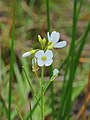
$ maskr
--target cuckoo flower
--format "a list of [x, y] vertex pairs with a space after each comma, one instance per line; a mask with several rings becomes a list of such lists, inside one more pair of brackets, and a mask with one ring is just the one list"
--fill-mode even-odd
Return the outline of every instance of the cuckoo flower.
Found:
[[59, 42], [60, 37], [60, 33], [55, 31], [53, 31], [50, 36], [49, 32], [47, 32], [47, 35], [49, 43], [48, 42], [49, 46], [48, 44], [48, 49], [50, 49], [54, 47], [55, 48], [61, 48], [66, 46], [66, 41], [63, 41]]
[[45, 52], [42, 50], [40, 50], [36, 52], [35, 55], [35, 56], [37, 59], [38, 66], [42, 67], [42, 66], [46, 65], [44, 66], [50, 66], [52, 64], [53, 60], [52, 57], [53, 59], [53, 52], [50, 50], [46, 50]]

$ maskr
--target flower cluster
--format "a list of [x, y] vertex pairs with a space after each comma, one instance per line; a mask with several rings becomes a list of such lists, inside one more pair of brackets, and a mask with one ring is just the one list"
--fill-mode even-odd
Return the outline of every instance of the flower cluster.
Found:
[[[45, 65], [46, 66], [50, 66], [52, 64], [53, 60], [53, 53], [51, 49], [56, 48], [61, 48], [65, 47], [67, 43], [65, 42], [67, 41], [63, 41], [59, 42], [60, 36], [60, 34], [58, 32], [54, 31], [51, 33], [51, 36], [49, 32], [47, 34], [48, 41], [44, 38], [43, 40], [40, 35], [38, 35], [38, 39], [41, 45], [42, 49], [38, 49], [34, 50], [33, 49], [23, 54], [23, 57], [26, 57], [31, 55], [34, 54], [35, 62], [36, 63], [41, 67]], [[56, 70], [55, 70], [54, 74], [57, 73], [59, 72]]]

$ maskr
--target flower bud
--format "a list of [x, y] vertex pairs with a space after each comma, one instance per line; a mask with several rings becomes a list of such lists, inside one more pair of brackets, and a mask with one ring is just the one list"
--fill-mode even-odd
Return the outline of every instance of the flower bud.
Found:
[[46, 42], [46, 41], [45, 37], [42, 41], [43, 43], [44, 46]]
[[42, 44], [42, 39], [40, 35], [38, 35], [38, 39], [41, 44]]
[[23, 54], [22, 57], [27, 57], [33, 54], [35, 54], [36, 51], [38, 51], [38, 49], [34, 50], [33, 49]]
[[29, 52], [24, 53], [22, 56], [25, 57], [30, 56], [32, 54]]
[[34, 49], [30, 50], [31, 55], [32, 54], [36, 54], [34, 53], [38, 50], [32, 50]]
[[38, 35], [38, 39], [40, 43], [42, 46], [43, 48], [45, 44], [46, 43], [46, 39], [44, 38], [43, 40], [40, 35]]
[[53, 71], [53, 74], [54, 76], [59, 73], [59, 70], [55, 68]]

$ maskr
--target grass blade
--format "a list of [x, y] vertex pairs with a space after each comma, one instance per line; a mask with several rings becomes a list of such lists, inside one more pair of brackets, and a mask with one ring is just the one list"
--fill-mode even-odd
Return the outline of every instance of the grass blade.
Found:
[[24, 120], [18, 107], [18, 105], [16, 108], [19, 116], [20, 118], [20, 120]]
[[32, 120], [32, 116], [31, 107], [31, 103], [29, 104], [30, 108], [30, 120]]
[[[68, 60], [71, 65], [70, 64], [70, 68], [69, 71], [70, 69], [69, 75], [69, 79], [67, 84], [64, 83], [63, 87], [64, 89], [61, 97], [62, 99], [59, 111], [58, 116], [58, 120], [63, 119], [67, 119], [68, 115], [69, 117], [70, 111], [68, 111], [69, 107], [68, 106], [70, 106], [70, 103], [67, 105], [68, 100], [69, 102], [68, 98], [69, 100], [68, 94], [72, 91], [68, 91], [68, 85], [71, 81], [72, 84], [73, 79], [74, 76], [72, 76], [73, 74], [74, 58], [73, 54], [74, 56], [75, 47], [76, 33], [77, 18], [77, 0], [74, 0], [74, 4], [73, 15], [73, 21], [72, 34], [72, 38], [71, 45], [69, 51]], [[64, 80], [65, 83], [66, 81], [66, 75], [68, 74], [68, 70], [67, 70], [66, 69]], [[71, 90], [72, 89], [72, 85], [71, 85], [69, 89]], [[68, 112], [68, 113], [67, 115], [66, 108]], [[68, 66], [67, 68], [68, 69]]]
[[15, 12], [15, 4], [14, 6], [13, 17], [12, 30], [12, 36], [11, 49], [10, 63], [10, 74], [9, 87], [9, 94], [8, 107], [8, 120], [11, 120], [11, 97], [12, 85], [13, 71], [14, 57], [14, 26]]

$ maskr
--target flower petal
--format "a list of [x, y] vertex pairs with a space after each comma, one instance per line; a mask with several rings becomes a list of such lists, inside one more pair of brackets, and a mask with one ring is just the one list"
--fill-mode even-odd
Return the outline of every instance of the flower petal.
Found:
[[47, 60], [44, 62], [45, 66], [50, 66], [52, 64], [53, 60], [54, 59], [49, 59], [51, 60]]
[[25, 57], [30, 56], [32, 54], [29, 52], [24, 53], [22, 56]]
[[51, 34], [52, 41], [50, 42], [57, 43], [58, 42], [60, 37], [60, 33], [55, 31], [54, 30]]
[[53, 41], [52, 40], [51, 36], [50, 35], [48, 31], [47, 33], [47, 37], [49, 42]]
[[63, 42], [59, 42], [54, 45], [54, 48], [61, 48], [66, 46], [67, 42], [65, 41], [61, 41]]
[[46, 50], [45, 55], [47, 59], [48, 60], [52, 58], [53, 58], [53, 52], [50, 50]]
[[38, 66], [42, 67], [43, 65], [44, 67], [44, 61], [40, 60], [42, 59], [37, 59]]
[[40, 50], [36, 52], [35, 55], [36, 58], [40, 58], [44, 55], [44, 51], [42, 50]]
[[53, 74], [54, 76], [59, 73], [58, 69], [55, 68], [53, 71]]

